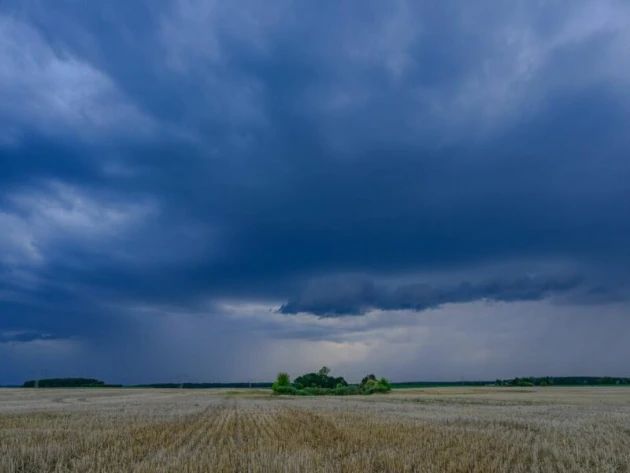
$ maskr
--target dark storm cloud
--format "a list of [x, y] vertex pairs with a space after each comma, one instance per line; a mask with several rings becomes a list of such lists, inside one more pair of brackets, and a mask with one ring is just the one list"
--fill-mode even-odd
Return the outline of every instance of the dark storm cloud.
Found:
[[[564, 294], [581, 303], [624, 300], [628, 285], [630, 173], [626, 127], [630, 115], [627, 6], [622, 2], [580, 1], [567, 5], [482, 2], [318, 2], [314, 4], [186, 1], [76, 3], [8, 0], [0, 6], [0, 238], [0, 331], [48, 333], [52, 336], [115, 337], [126, 325], [127, 307], [154, 306], [193, 311], [221, 300], [262, 301], [282, 306], [281, 313], [304, 311], [320, 314], [362, 313], [370, 308], [420, 310], [452, 302], [537, 300]], [[548, 261], [571, 266], [561, 274], [579, 274], [584, 282], [544, 274], [533, 279], [526, 275]], [[415, 276], [391, 286], [386, 278], [446, 273], [446, 281], [417, 286]], [[501, 274], [483, 277], [486, 266], [515, 260], [520, 263]], [[350, 273], [369, 275], [349, 282], [338, 275]]]
[[290, 314], [305, 312], [323, 316], [361, 315], [370, 310], [378, 309], [390, 311], [395, 310], [405, 310], [420, 311], [437, 308], [447, 303], [466, 303], [480, 300], [500, 302], [535, 301], [576, 289], [580, 283], [580, 279], [576, 277], [539, 280], [534, 278], [523, 278], [515, 280], [506, 279], [475, 284], [466, 282], [452, 287], [433, 287], [427, 284], [402, 285], [394, 288], [379, 286], [371, 281], [347, 280], [324, 281], [319, 284], [312, 284], [299, 294], [298, 298], [290, 300], [280, 308], [280, 312]]

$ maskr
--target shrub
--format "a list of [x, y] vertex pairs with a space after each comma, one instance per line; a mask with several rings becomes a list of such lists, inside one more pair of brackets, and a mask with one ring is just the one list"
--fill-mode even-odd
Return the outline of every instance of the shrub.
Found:
[[364, 392], [366, 394], [370, 395], [376, 393], [385, 393], [390, 392], [391, 388], [378, 384], [375, 385], [367, 388]]
[[290, 378], [288, 374], [284, 372], [278, 373], [276, 381], [273, 383], [272, 388], [273, 392], [281, 394], [288, 394], [285, 392], [287, 388], [296, 389], [291, 386]]
[[357, 395], [362, 394], [361, 390], [356, 386], [339, 386], [333, 390], [331, 394], [344, 396], [347, 395]]
[[281, 373], [278, 373], [276, 382], [281, 386], [288, 386], [291, 384], [289, 375], [288, 374], [284, 372], [279, 372]]
[[363, 386], [367, 385], [368, 381], [371, 380], [376, 381], [376, 376], [373, 374], [369, 374], [362, 379], [361, 384]]
[[331, 394], [333, 390], [328, 388], [312, 387], [308, 387], [303, 389], [308, 395], [324, 395]]
[[369, 395], [375, 393], [385, 393], [391, 391], [391, 386], [388, 380], [384, 378], [377, 380], [375, 375], [372, 374], [365, 377], [362, 381], [361, 385], [354, 385], [350, 386], [343, 377], [334, 378], [327, 375], [331, 372], [328, 368], [324, 367], [317, 373], [308, 373], [297, 378], [292, 386], [289, 375], [283, 372], [278, 373], [276, 381], [272, 385], [273, 392], [277, 394], [308, 396], [337, 395], [341, 396], [352, 395]]
[[276, 383], [274, 383], [273, 391], [275, 394], [296, 395], [298, 391], [292, 386], [275, 386]]
[[365, 387], [369, 389], [369, 388], [374, 387], [378, 385], [378, 381], [377, 381], [374, 379], [368, 379], [364, 385]]
[[523, 387], [533, 387], [534, 385], [534, 383], [530, 381], [520, 380], [514, 384], [516, 385], [514, 386]]

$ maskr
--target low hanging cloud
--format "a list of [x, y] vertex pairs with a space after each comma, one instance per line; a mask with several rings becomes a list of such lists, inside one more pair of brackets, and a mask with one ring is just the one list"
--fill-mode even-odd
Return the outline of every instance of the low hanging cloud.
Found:
[[286, 314], [309, 313], [323, 317], [332, 317], [354, 315], [362, 315], [371, 310], [409, 310], [417, 312], [437, 308], [446, 304], [481, 301], [502, 302], [536, 301], [577, 289], [581, 284], [581, 278], [576, 276], [556, 278], [537, 278], [529, 277], [495, 280], [476, 283], [464, 282], [454, 285], [435, 286], [428, 284], [409, 284], [390, 287], [370, 280], [354, 279], [339, 279], [320, 281], [310, 284], [297, 296], [281, 306], [279, 312]]

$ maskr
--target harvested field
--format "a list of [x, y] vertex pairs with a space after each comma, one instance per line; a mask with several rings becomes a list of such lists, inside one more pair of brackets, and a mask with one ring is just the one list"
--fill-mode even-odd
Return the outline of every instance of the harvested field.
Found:
[[0, 472], [404, 472], [630, 472], [630, 388], [547, 388], [518, 390], [504, 387], [401, 390], [388, 395], [361, 397], [286, 398], [270, 396], [266, 391], [156, 390], [108, 389], [85, 390], [0, 390]]

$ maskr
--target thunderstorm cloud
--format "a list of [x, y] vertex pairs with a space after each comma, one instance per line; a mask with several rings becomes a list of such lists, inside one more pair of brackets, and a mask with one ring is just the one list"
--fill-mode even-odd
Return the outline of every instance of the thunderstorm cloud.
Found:
[[4, 0], [0, 6], [0, 384], [20, 383], [42, 368], [55, 375], [101, 377], [113, 383], [181, 379], [212, 381], [269, 380], [281, 369], [294, 374], [326, 364], [351, 380], [378, 369], [395, 380], [478, 378], [536, 375], [628, 375], [630, 315], [630, 133], [630, 4], [620, 0], [577, 0], [573, 2], [422, 1], [278, 2], [193, 0], [154, 0], [94, 2]]

